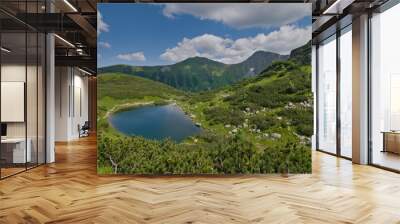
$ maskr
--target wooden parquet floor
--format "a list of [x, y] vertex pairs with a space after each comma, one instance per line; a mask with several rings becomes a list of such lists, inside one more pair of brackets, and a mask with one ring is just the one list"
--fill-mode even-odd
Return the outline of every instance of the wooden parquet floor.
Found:
[[266, 176], [218, 177], [135, 177], [122, 176], [102, 177], [96, 175], [96, 143], [94, 138], [87, 138], [81, 141], [57, 145], [56, 163], [40, 167], [7, 179], [0, 181], [0, 223], [130, 223], [303, 223], [368, 223], [375, 224], [400, 223], [400, 175], [368, 166], [351, 165], [351, 162], [318, 152], [313, 152], [313, 174], [282, 177], [278, 175]]

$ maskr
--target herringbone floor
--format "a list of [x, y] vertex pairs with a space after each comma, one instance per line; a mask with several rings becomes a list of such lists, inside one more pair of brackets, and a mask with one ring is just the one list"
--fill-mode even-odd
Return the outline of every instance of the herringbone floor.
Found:
[[373, 167], [353, 165], [348, 161], [317, 152], [313, 153], [313, 175], [278, 176], [208, 177], [102, 177], [96, 176], [96, 150], [94, 137], [66, 145], [61, 144], [57, 145], [57, 163], [40, 167], [10, 178], [0, 181], [0, 223], [153, 223], [374, 223], [400, 223], [400, 175], [384, 171]]

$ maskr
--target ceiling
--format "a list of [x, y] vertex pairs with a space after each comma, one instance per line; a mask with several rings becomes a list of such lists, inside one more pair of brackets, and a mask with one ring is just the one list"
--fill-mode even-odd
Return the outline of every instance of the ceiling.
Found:
[[317, 43], [322, 40], [328, 37], [334, 33], [339, 29], [341, 29], [352, 23], [352, 19], [364, 13], [373, 12], [376, 8], [391, 0], [312, 0], [313, 4], [313, 25], [312, 29], [313, 43]]
[[3, 45], [13, 50], [8, 54], [8, 58], [17, 58], [28, 53], [28, 59], [30, 52], [35, 51], [36, 47], [28, 43], [27, 48], [27, 52], [25, 52], [25, 32], [27, 32], [28, 42], [36, 35], [30, 35], [30, 33], [37, 33], [50, 32], [56, 34], [55, 41], [56, 66], [61, 65], [78, 66], [92, 73], [96, 73], [97, 67], [96, 61], [97, 35], [97, 15], [96, 8], [97, 0], [1, 0], [0, 5], [0, 24], [2, 32]]

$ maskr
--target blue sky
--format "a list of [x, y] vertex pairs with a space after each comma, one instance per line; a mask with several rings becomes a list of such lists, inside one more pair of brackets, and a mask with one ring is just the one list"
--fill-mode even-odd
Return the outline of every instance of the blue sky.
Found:
[[287, 55], [291, 50], [304, 44], [311, 39], [311, 10], [309, 4], [235, 4], [194, 4], [170, 3], [168, 4], [98, 4], [100, 15], [98, 15], [98, 66], [100, 67], [116, 64], [143, 65], [159, 65], [172, 64], [190, 57], [201, 56], [229, 64], [241, 62], [257, 50], [265, 50]]

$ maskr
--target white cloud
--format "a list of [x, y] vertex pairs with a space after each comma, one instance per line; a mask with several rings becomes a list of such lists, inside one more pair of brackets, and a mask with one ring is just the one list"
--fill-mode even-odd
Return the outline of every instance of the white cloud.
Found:
[[97, 44], [101, 47], [106, 48], [111, 48], [111, 44], [107, 42], [103, 42], [101, 41]]
[[211, 20], [221, 22], [234, 28], [265, 27], [278, 27], [292, 23], [306, 16], [311, 16], [311, 4], [291, 4], [283, 3], [285, 4], [277, 3], [272, 4], [258, 3], [248, 3], [244, 4], [238, 3], [234, 4], [220, 3], [209, 3], [207, 4], [203, 3], [199, 4], [193, 3], [186, 4], [178, 3], [169, 3], [164, 5], [163, 14], [169, 18], [173, 18], [177, 15], [188, 14], [203, 20]]
[[119, 59], [129, 61], [146, 61], [146, 59], [143, 52], [134, 52], [130, 53], [118, 54], [117, 57]]
[[97, 33], [99, 36], [101, 32], [108, 32], [109, 30], [109, 25], [103, 21], [103, 19], [101, 14], [98, 10], [97, 15]]
[[164, 53], [160, 55], [160, 58], [169, 62], [176, 62], [181, 61], [190, 57], [198, 56], [207, 58], [229, 64], [239, 63], [246, 59], [256, 51], [260, 50], [278, 53], [286, 56], [290, 51], [307, 43], [311, 38], [311, 26], [301, 28], [290, 25], [286, 25], [279, 28], [280, 29], [267, 34], [261, 33], [252, 37], [241, 38], [234, 40], [210, 34], [204, 34], [191, 39], [185, 38], [174, 47], [166, 49]]
[[98, 42], [99, 47], [107, 48], [111, 48], [111, 44], [107, 42], [100, 41], [99, 44]]

